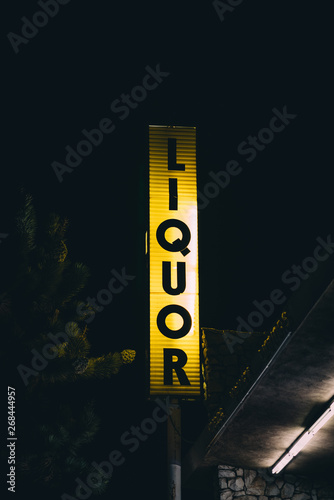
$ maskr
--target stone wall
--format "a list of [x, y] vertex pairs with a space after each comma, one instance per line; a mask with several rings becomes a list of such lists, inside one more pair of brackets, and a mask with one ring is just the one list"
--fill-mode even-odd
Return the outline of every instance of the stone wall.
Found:
[[322, 482], [311, 482], [309, 479], [288, 474], [284, 474], [277, 476], [272, 476], [263, 471], [252, 470], [229, 466], [221, 465], [218, 468], [219, 494], [218, 499], [221, 500], [317, 500], [325, 500], [334, 499], [334, 490], [330, 485]]

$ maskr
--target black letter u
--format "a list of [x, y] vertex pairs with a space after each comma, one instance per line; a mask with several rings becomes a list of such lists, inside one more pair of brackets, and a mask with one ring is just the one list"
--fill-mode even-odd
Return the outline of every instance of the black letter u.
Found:
[[171, 262], [167, 262], [163, 261], [163, 287], [164, 291], [170, 295], [177, 295], [183, 293], [186, 287], [185, 262], [177, 262], [177, 284], [176, 288], [172, 288], [171, 283]]

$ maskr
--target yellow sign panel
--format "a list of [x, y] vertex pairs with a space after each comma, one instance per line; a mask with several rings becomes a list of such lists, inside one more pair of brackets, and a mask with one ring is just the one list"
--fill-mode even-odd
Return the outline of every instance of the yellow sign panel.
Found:
[[170, 395], [191, 397], [200, 395], [200, 371], [198, 293], [198, 230], [197, 207], [196, 152], [196, 128], [190, 127], [149, 126], [149, 273], [150, 295], [150, 395]]

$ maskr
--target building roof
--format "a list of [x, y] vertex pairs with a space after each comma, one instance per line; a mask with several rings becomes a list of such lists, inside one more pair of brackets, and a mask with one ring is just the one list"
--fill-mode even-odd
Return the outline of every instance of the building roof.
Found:
[[[207, 399], [210, 421], [183, 461], [183, 477], [185, 482], [200, 468], [221, 464], [234, 465], [249, 468], [270, 468], [280, 457], [298, 436], [319, 417], [334, 394], [334, 279], [323, 292], [319, 294], [319, 284], [312, 289], [312, 283], [301, 293], [295, 295], [288, 305], [288, 312], [270, 334], [253, 334], [240, 345], [235, 346], [235, 353], [228, 352], [226, 337], [227, 332], [203, 328], [204, 378], [207, 384]], [[323, 476], [328, 475], [334, 464], [334, 418], [327, 424], [286, 468], [285, 472]], [[305, 296], [313, 299], [313, 306], [309, 307]], [[314, 300], [315, 290], [318, 294], [318, 300]], [[305, 313], [306, 306], [310, 310]]]

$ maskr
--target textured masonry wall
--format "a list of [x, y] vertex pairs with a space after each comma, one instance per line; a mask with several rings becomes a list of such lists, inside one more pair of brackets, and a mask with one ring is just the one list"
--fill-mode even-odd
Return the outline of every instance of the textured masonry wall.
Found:
[[219, 494], [218, 498], [221, 500], [284, 500], [325, 500], [334, 499], [334, 490], [330, 485], [320, 482], [313, 482], [306, 478], [289, 474], [285, 474], [277, 476], [272, 476], [262, 471], [252, 470], [235, 467], [220, 465], [218, 468]]

